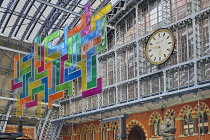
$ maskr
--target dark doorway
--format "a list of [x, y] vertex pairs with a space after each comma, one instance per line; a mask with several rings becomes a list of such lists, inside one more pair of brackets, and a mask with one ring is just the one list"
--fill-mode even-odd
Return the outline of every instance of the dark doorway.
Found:
[[128, 140], [146, 140], [145, 135], [141, 127], [140, 127], [136, 125], [137, 126], [134, 126], [130, 133], [128, 137]]

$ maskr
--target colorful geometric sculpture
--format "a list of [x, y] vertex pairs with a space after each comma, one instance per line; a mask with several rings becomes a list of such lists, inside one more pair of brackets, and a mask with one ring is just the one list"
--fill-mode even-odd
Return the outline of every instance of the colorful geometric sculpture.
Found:
[[11, 82], [12, 90], [22, 87], [22, 93], [17, 96], [17, 106], [16, 110], [17, 116], [22, 116], [23, 105], [27, 108], [35, 106], [39, 106], [38, 107], [37, 111], [39, 118], [41, 114], [41, 102], [44, 98], [44, 102], [48, 104], [48, 108], [52, 108], [52, 102], [55, 100], [60, 99], [64, 97], [64, 91], [67, 90], [69, 95], [73, 94], [72, 93], [72, 80], [81, 77], [82, 81], [82, 97], [85, 98], [102, 92], [102, 78], [97, 78], [97, 63], [96, 57], [97, 53], [105, 49], [107, 40], [106, 35], [106, 19], [105, 15], [111, 11], [112, 6], [109, 4], [96, 14], [91, 17], [90, 9], [90, 5], [88, 2], [86, 5], [86, 11], [81, 17], [81, 23], [69, 31], [67, 26], [64, 27], [64, 41], [56, 46], [52, 46], [52, 41], [56, 38], [60, 36], [60, 31], [58, 30], [43, 39], [44, 43], [43, 47], [41, 44], [42, 43], [41, 36], [37, 36], [34, 40], [34, 44], [31, 48], [31, 53], [28, 55], [22, 58], [18, 55], [14, 57], [14, 78]]

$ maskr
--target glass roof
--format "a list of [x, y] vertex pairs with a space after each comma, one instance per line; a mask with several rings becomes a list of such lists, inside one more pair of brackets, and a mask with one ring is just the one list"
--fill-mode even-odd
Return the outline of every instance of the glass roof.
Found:
[[[34, 38], [38, 35], [42, 35], [44, 37], [50, 34], [58, 29], [62, 30], [65, 25], [70, 25], [79, 17], [73, 14], [65, 12], [61, 10], [45, 4], [35, 0], [4, 0], [0, 7], [0, 35], [3, 35], [5, 37], [12, 38], [29, 43], [33, 43]], [[72, 11], [81, 15], [85, 9], [85, 5], [87, 2], [91, 2], [91, 12], [95, 12], [98, 7], [105, 2], [110, 1], [110, 0], [76, 0], [74, 2], [71, 0], [42, 0], [44, 1]], [[111, 0], [112, 3], [120, 0]], [[62, 31], [61, 34], [62, 37]]]

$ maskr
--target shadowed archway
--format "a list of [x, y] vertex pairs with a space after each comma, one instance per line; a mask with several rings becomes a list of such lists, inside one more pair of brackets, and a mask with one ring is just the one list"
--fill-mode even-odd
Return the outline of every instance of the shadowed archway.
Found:
[[128, 140], [146, 140], [146, 138], [144, 132], [141, 127], [140, 127], [137, 125], [135, 125], [130, 132], [128, 136]]

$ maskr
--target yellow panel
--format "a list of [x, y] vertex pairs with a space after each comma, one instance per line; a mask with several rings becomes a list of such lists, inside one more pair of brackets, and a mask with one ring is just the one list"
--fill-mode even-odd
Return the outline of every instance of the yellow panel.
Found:
[[29, 87], [28, 90], [28, 96], [31, 96], [32, 94], [32, 89], [41, 85], [41, 80], [37, 80], [39, 81], [36, 81], [32, 83], [30, 83], [28, 87]]
[[112, 4], [110, 4], [108, 5], [101, 10], [97, 13], [91, 17], [91, 31], [95, 30], [96, 26], [96, 21], [104, 16], [111, 11], [112, 7]]
[[87, 88], [86, 84], [87, 86], [86, 79], [86, 60], [80, 62], [76, 64], [78, 64], [78, 69], [81, 69], [82, 71], [82, 91], [85, 91]]
[[16, 115], [17, 117], [22, 116], [22, 110], [21, 112], [19, 108], [20, 106], [20, 94], [16, 95]]
[[20, 59], [20, 70], [21, 70], [27, 67], [31, 66], [31, 60], [29, 60], [24, 63], [23, 62], [22, 63], [23, 59]]
[[38, 101], [37, 114], [38, 117], [41, 117], [41, 104], [42, 100], [44, 97], [44, 91], [42, 91], [38, 93]]
[[46, 49], [45, 54], [45, 62], [43, 63], [47, 63], [52, 61], [60, 57], [60, 51], [55, 53], [53, 53], [53, 54], [48, 56], [48, 52]]

